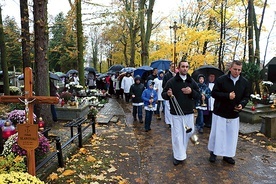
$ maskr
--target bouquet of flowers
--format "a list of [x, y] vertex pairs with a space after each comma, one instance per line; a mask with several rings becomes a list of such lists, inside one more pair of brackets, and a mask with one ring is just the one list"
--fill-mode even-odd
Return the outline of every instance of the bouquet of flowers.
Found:
[[65, 91], [61, 93], [60, 97], [62, 100], [63, 98], [65, 102], [67, 102], [71, 99], [72, 95], [70, 92]]
[[[10, 120], [13, 124], [15, 127], [17, 123], [22, 124], [23, 124], [26, 119], [25, 116], [25, 110], [15, 110], [11, 111], [8, 115], [8, 120]], [[36, 118], [37, 118], [35, 114], [33, 112], [33, 116], [34, 122], [36, 122]]]
[[[27, 151], [21, 148], [18, 144], [18, 133], [15, 134], [9, 137], [7, 141], [5, 142], [3, 151], [2, 155], [5, 156], [9, 155], [11, 152], [15, 154], [16, 155], [25, 156], [27, 153]], [[48, 153], [50, 149], [50, 145], [48, 140], [42, 133], [38, 132], [39, 138], [39, 145], [35, 150], [35, 154], [36, 158], [42, 157], [47, 153]]]

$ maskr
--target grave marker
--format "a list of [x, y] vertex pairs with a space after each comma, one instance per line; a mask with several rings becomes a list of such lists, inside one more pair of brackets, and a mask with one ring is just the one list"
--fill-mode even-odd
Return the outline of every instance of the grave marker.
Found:
[[[18, 142], [21, 148], [22, 145], [22, 148], [27, 150], [27, 157], [28, 173], [34, 176], [36, 175], [35, 166], [35, 150], [34, 150], [38, 145], [39, 144], [38, 140], [38, 126], [33, 124], [33, 104], [57, 104], [59, 101], [58, 97], [42, 96], [33, 96], [33, 83], [32, 70], [30, 67], [26, 67], [24, 71], [24, 96], [0, 96], [0, 102], [20, 103], [24, 103], [25, 105], [25, 112], [26, 124], [22, 124], [18, 126], [18, 138], [20, 139]], [[37, 131], [34, 131], [35, 128]]]

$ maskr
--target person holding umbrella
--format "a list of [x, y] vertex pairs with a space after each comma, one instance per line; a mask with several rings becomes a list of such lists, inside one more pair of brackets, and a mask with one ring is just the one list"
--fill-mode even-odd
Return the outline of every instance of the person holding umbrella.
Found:
[[132, 98], [133, 112], [133, 117], [134, 121], [137, 121], [137, 115], [138, 113], [138, 118], [140, 123], [143, 123], [142, 116], [142, 109], [144, 102], [143, 104], [142, 94], [144, 90], [145, 89], [144, 84], [141, 83], [141, 78], [138, 74], [134, 79], [135, 83], [131, 85], [130, 90], [130, 94]]
[[128, 72], [127, 71], [126, 76], [123, 77], [121, 84], [121, 89], [125, 90], [124, 91], [125, 99], [125, 101], [128, 103], [130, 99], [130, 88], [133, 83], [134, 85], [134, 81], [133, 77], [132, 77], [130, 72]]

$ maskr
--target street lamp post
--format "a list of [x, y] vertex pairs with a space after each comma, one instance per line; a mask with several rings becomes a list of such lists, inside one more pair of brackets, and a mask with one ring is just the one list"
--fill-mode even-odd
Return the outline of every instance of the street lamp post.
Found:
[[177, 40], [176, 37], [176, 33], [177, 29], [181, 29], [181, 26], [177, 26], [177, 22], [175, 21], [174, 20], [174, 25], [173, 26], [169, 26], [170, 29], [173, 29], [174, 33], [174, 45], [173, 52], [173, 56], [174, 68], [176, 65], [176, 44]]

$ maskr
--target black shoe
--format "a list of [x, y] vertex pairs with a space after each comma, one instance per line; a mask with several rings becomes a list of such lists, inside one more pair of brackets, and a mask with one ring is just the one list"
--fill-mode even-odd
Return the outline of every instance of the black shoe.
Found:
[[210, 156], [209, 161], [213, 163], [216, 161], [216, 155], [212, 152], [210, 152]]
[[229, 157], [223, 157], [223, 160], [228, 163], [231, 164], [235, 165], [233, 164], [235, 164], [235, 160], [233, 158]]
[[150, 130], [146, 129], [145, 132], [148, 132]]
[[141, 119], [140, 123], [142, 124], [143, 122]]
[[134, 118], [134, 121], [137, 121], [137, 118]]
[[173, 163], [175, 166], [181, 163], [183, 161], [178, 160], [174, 158]]

